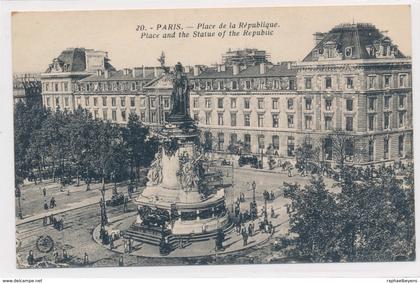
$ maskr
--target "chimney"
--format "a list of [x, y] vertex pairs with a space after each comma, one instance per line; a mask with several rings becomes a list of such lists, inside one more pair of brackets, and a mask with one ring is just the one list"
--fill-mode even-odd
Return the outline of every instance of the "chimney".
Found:
[[193, 75], [196, 76], [200, 75], [201, 70], [199, 65], [195, 65], [193, 68]]
[[239, 65], [238, 64], [234, 64], [233, 67], [233, 75], [238, 75], [239, 73]]
[[154, 77], [156, 78], [158, 76], [158, 72], [157, 67], [153, 67], [154, 73]]
[[109, 78], [109, 70], [107, 69], [105, 69], [104, 76], [106, 79]]
[[102, 76], [102, 70], [101, 69], [97, 69], [96, 71], [96, 75], [99, 77]]
[[223, 63], [221, 66], [220, 64], [220, 70], [221, 72], [225, 72], [226, 71], [226, 67]]
[[317, 32], [313, 34], [314, 38], [314, 42], [315, 46], [319, 44], [323, 39], [325, 37], [326, 33], [318, 32]]
[[144, 79], [146, 76], [146, 70], [144, 64], [142, 67], [142, 75]]
[[129, 75], [131, 70], [132, 69], [126, 68], [123, 69], [123, 74], [125, 75]]
[[217, 72], [221, 72], [221, 65], [218, 64], [217, 67]]
[[261, 64], [260, 62], [259, 69], [259, 73], [262, 74], [260, 75], [265, 74], [266, 70], [266, 65], [263, 61]]
[[287, 69], [291, 69], [291, 62], [287, 62]]

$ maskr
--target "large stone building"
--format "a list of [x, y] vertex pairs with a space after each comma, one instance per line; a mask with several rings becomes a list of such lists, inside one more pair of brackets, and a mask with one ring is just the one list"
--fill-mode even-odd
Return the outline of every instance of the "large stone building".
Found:
[[[252, 49], [230, 50], [222, 56], [222, 63], [214, 66], [203, 66], [185, 67], [191, 86], [190, 108], [191, 114], [202, 130], [204, 140], [216, 151], [228, 153], [240, 143], [243, 152], [294, 159], [296, 147], [305, 140], [309, 140], [321, 149], [320, 156], [323, 161], [335, 160], [331, 137], [338, 131], [350, 138], [345, 150], [347, 160], [359, 163], [379, 162], [412, 157], [412, 112], [411, 59], [400, 52], [390, 39], [371, 24], [343, 24], [335, 27], [327, 33], [314, 33], [315, 45], [302, 62], [284, 62], [272, 64], [266, 51]], [[144, 123], [154, 127], [162, 125], [170, 111], [172, 82], [161, 67], [142, 67], [117, 71], [111, 66], [105, 52], [82, 49], [68, 49], [61, 54], [41, 77], [43, 88], [43, 103], [48, 107], [72, 110], [79, 106], [89, 109], [95, 118], [106, 119], [123, 124], [127, 122], [129, 113], [136, 113]]]
[[42, 93], [41, 82], [39, 74], [27, 73], [23, 74], [17, 74], [13, 76], [13, 104], [20, 102], [26, 103], [29, 99], [33, 99], [35, 103], [42, 105]]
[[349, 136], [349, 144], [345, 145], [346, 159], [358, 163], [379, 162], [404, 158], [412, 156], [412, 112], [411, 59], [404, 56], [392, 42], [390, 38], [381, 33], [372, 24], [344, 24], [335, 27], [329, 33], [316, 33], [314, 47], [302, 62], [274, 64], [263, 62], [256, 62], [250, 66], [242, 64], [224, 65], [204, 71], [191, 79], [194, 85], [191, 102], [191, 113], [199, 122], [200, 127], [206, 131], [205, 138], [210, 139], [216, 150], [225, 151], [229, 145], [239, 140], [250, 147], [251, 152], [257, 154], [273, 154], [280, 157], [294, 157], [295, 148], [306, 139], [318, 144], [321, 149], [321, 160], [335, 160], [331, 136], [338, 132]]

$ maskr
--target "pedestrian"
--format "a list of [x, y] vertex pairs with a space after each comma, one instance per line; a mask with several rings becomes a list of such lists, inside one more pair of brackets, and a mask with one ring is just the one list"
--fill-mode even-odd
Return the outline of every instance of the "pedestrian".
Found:
[[274, 192], [271, 190], [270, 195], [270, 200], [274, 200], [275, 198]]
[[27, 261], [29, 265], [33, 265], [35, 262], [34, 256], [33, 254], [33, 250], [31, 250], [30, 249], [29, 254], [27, 258]]
[[48, 208], [49, 208], [46, 200], [44, 200], [44, 210], [48, 210]]
[[273, 206], [271, 206], [271, 218], [274, 218], [275, 216], [275, 212]]
[[128, 251], [128, 245], [127, 241], [124, 240], [124, 253], [127, 253]]
[[119, 266], [124, 266], [123, 256], [120, 256], [119, 259]]
[[131, 253], [133, 248], [133, 240], [131, 237], [128, 242], [128, 252]]
[[43, 191], [43, 196], [46, 197], [46, 188], [44, 186]]
[[292, 172], [290, 167], [287, 168], [288, 172], [288, 177], [292, 177]]
[[114, 249], [114, 240], [112, 236], [110, 238], [109, 236], [109, 241], [110, 249]]
[[63, 249], [63, 253], [62, 251], [63, 256], [63, 260], [66, 261], [68, 259], [68, 255], [66, 249]]
[[127, 210], [128, 198], [126, 197], [124, 197], [124, 202], [123, 211], [124, 213], [128, 211]]
[[251, 238], [252, 236], [252, 224], [251, 222], [248, 226], [248, 233]]
[[245, 230], [242, 234], [243, 240], [243, 246], [246, 246], [247, 245], [248, 235], [246, 231]]
[[59, 262], [59, 255], [57, 250], [56, 249], [53, 255], [54, 256], [54, 260], [56, 263]]
[[85, 251], [84, 256], [83, 263], [84, 265], [88, 265], [89, 263], [89, 259], [87, 254]]

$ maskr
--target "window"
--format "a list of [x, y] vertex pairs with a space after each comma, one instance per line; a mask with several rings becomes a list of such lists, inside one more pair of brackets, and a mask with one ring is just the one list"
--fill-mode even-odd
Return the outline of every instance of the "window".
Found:
[[258, 127], [264, 127], [264, 114], [258, 114]]
[[76, 100], [76, 104], [79, 106], [81, 106], [81, 97], [77, 97]]
[[368, 99], [368, 110], [373, 111], [377, 108], [375, 106], [376, 102], [376, 98], [370, 97]]
[[130, 97], [130, 105], [131, 107], [135, 107], [135, 97]]
[[324, 118], [325, 126], [325, 130], [332, 130], [332, 117], [330, 116], [325, 116]]
[[234, 144], [233, 145], [237, 143], [237, 134], [233, 133], [231, 134], [230, 135], [230, 144]]
[[312, 84], [312, 79], [310, 78], [305, 78], [305, 88], [307, 89], [311, 89], [312, 87], [311, 82]]
[[[86, 85], [86, 91], [90, 91], [90, 85], [88, 82]], [[57, 87], [58, 87], [58, 86], [57, 85]]]
[[223, 98], [218, 98], [217, 102], [218, 100], [218, 107], [219, 109], [223, 109]]
[[154, 111], [151, 112], [150, 121], [152, 123], [157, 123], [157, 113]]
[[90, 102], [90, 101], [89, 97], [85, 97], [84, 101], [85, 99], [85, 105], [88, 106], [89, 106]]
[[116, 114], [116, 110], [112, 110], [112, 120], [115, 121], [117, 120]]
[[250, 148], [251, 144], [251, 135], [249, 134], [244, 134], [244, 141], [245, 147]]
[[273, 98], [272, 101], [272, 109], [278, 109], [278, 99], [277, 98]]
[[405, 97], [404, 95], [400, 95], [399, 98], [399, 108], [404, 108], [405, 106]]
[[106, 120], [108, 119], [107, 112], [107, 110], [103, 110], [103, 114], [102, 112], [103, 116], [103, 119]]
[[404, 137], [402, 134], [400, 137], [399, 135], [398, 142], [398, 153], [399, 157], [404, 157]]
[[325, 110], [330, 111], [332, 107], [332, 100], [330, 99], [326, 99], [325, 102]]
[[293, 128], [294, 126], [294, 116], [292, 115], [287, 115], [287, 118], [288, 128]]
[[146, 113], [143, 111], [141, 111], [140, 114], [140, 120], [143, 122], [147, 121], [146, 120]]
[[126, 111], [125, 110], [121, 110], [121, 113], [122, 121], [124, 121], [125, 123], [126, 119]]
[[236, 126], [237, 124], [237, 117], [236, 113], [232, 113], [230, 114], [231, 116], [231, 126]]
[[98, 106], [98, 98], [96, 97], [94, 97], [94, 105], [95, 107]]
[[246, 113], [248, 114], [244, 114], [244, 126], [245, 126], [249, 127], [250, 125], [250, 114]]
[[245, 81], [245, 88], [247, 89], [251, 89], [251, 81], [247, 81], [249, 80]]
[[405, 74], [400, 74], [399, 77], [399, 87], [407, 87], [407, 75]]
[[263, 149], [265, 148], [265, 144], [264, 139], [265, 138], [264, 135], [258, 135], [258, 147], [259, 149]]
[[273, 84], [273, 88], [275, 89], [279, 89], [279, 84], [280, 86], [279, 81], [280, 80], [274, 80]]
[[312, 98], [305, 98], [305, 109], [308, 110], [312, 110]]
[[332, 78], [330, 77], [326, 77], [325, 80], [325, 87], [328, 89], [332, 87]]
[[68, 91], [68, 82], [64, 82], [64, 91]]
[[156, 108], [156, 98], [155, 97], [151, 97], [150, 100], [150, 107], [152, 108]]
[[248, 98], [244, 98], [244, 107], [245, 109], [249, 109], [250, 107], [250, 99]]
[[373, 140], [369, 140], [368, 145], [368, 161], [370, 161], [370, 162], [374, 160], [374, 142]]
[[211, 123], [211, 112], [206, 112], [206, 125], [210, 125]]
[[49, 83], [45, 83], [45, 91], [49, 91]]
[[198, 108], [199, 106], [199, 98], [198, 97], [194, 97], [193, 100], [193, 108]]
[[279, 136], [277, 135], [273, 135], [272, 138], [272, 145], [274, 150], [279, 150]]
[[58, 92], [59, 90], [59, 86], [57, 82], [56, 84], [55, 82], [54, 87], [55, 92]]
[[346, 87], [347, 85], [347, 89], [353, 89], [354, 87], [354, 82], [352, 77], [347, 77], [346, 82], [347, 80]]
[[98, 119], [99, 117], [98, 109], [97, 111], [95, 108], [94, 113], [94, 119]]
[[50, 97], [47, 97], [46, 100], [46, 105], [49, 106], [50, 106]]
[[264, 109], [264, 98], [258, 98], [258, 109]]
[[192, 114], [194, 115], [193, 118], [195, 121], [199, 121], [199, 114], [197, 113]]
[[389, 140], [386, 136], [384, 139], [384, 146], [383, 151], [384, 155], [384, 159], [389, 159]]
[[295, 88], [295, 81], [293, 80], [289, 80], [289, 90], [294, 90]]
[[308, 115], [306, 115], [305, 118], [305, 129], [312, 129], [312, 116]]
[[133, 82], [131, 84], [131, 89], [132, 91], [136, 90], [136, 84], [137, 83]]
[[287, 156], [292, 157], [294, 156], [294, 150], [295, 146], [294, 141], [294, 137], [290, 136], [287, 139]]
[[170, 108], [170, 101], [169, 97], [165, 97], [163, 100], [165, 110], [166, 109]]
[[368, 87], [369, 89], [373, 89], [376, 88], [376, 76], [369, 76], [368, 79]]
[[389, 75], [384, 75], [384, 86], [385, 88], [389, 88], [390, 86], [390, 82], [391, 76]]
[[218, 116], [218, 125], [224, 125], [224, 122], [223, 113], [220, 113], [219, 111]]
[[325, 159], [328, 160], [332, 160], [333, 153], [332, 146], [332, 139], [330, 138], [325, 138], [324, 143], [324, 149]]
[[399, 112], [399, 125], [400, 129], [402, 127], [404, 127], [405, 119], [405, 112]]
[[384, 96], [384, 109], [388, 109], [390, 108], [390, 104], [391, 96]]
[[278, 128], [279, 126], [279, 115], [277, 114], [272, 114], [272, 127], [274, 128]]
[[354, 153], [354, 142], [351, 140], [349, 139], [345, 141], [344, 148], [345, 153], [346, 157], [351, 158], [353, 157]]
[[224, 149], [224, 133], [218, 133], [218, 150], [221, 151]]
[[107, 98], [106, 97], [102, 97], [102, 103], [103, 107], [106, 107], [107, 105]]
[[224, 82], [222, 81], [218, 81], [218, 88], [219, 90], [223, 90], [224, 88]]
[[56, 106], [59, 106], [60, 102], [60, 98], [58, 97], [55, 98]]
[[289, 110], [293, 110], [294, 106], [294, 100], [292, 98], [288, 98], [290, 99], [287, 99], [287, 109]]
[[207, 108], [211, 108], [211, 98], [205, 98], [205, 107]]
[[120, 103], [121, 107], [125, 107], [126, 103], [126, 98], [124, 97], [120, 97]]
[[384, 129], [390, 129], [390, 113], [384, 113]]
[[206, 81], [206, 90], [211, 90], [212, 89], [212, 85], [211, 81]]
[[232, 88], [233, 90], [237, 90], [238, 89], [238, 85], [237, 81], [232, 81], [231, 85], [232, 83]]
[[237, 100], [236, 98], [231, 98], [231, 108], [234, 109], [236, 108]]
[[346, 116], [346, 131], [353, 131], [353, 117], [348, 116], [347, 118]]
[[140, 106], [141, 108], [145, 108], [146, 106], [146, 100], [143, 96], [141, 99], [140, 97]]
[[65, 99], [65, 107], [68, 107], [69, 105], [69, 98], [67, 97], [65, 97], [64, 101]]
[[369, 116], [368, 114], [368, 129], [369, 131], [373, 131], [374, 129], [374, 127], [375, 115], [370, 114]]
[[353, 99], [346, 99], [346, 110], [349, 111], [353, 111]]

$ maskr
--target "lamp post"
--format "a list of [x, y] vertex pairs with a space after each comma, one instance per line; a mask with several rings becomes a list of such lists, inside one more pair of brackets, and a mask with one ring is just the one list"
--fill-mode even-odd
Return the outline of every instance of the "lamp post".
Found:
[[15, 197], [17, 198], [18, 202], [18, 216], [20, 219], [24, 219], [23, 218], [21, 203], [21, 191], [19, 187], [16, 187], [15, 192]]

